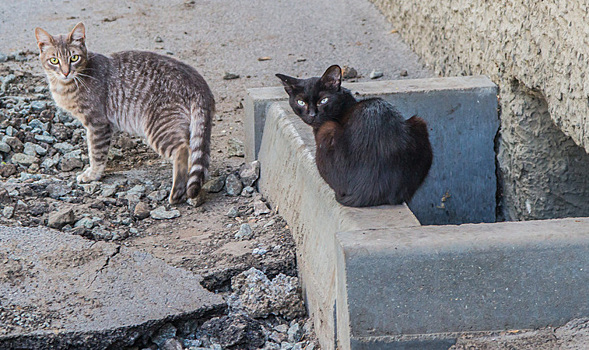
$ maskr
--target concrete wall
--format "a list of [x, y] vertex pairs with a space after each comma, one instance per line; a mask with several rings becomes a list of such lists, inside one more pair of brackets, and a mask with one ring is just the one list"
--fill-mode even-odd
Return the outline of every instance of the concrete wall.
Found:
[[497, 141], [497, 149], [503, 195], [503, 213], [507, 219], [534, 219], [589, 215], [589, 157], [585, 151], [589, 149], [589, 79], [585, 79], [585, 71], [589, 71], [589, 3], [578, 0], [504, 2], [453, 0], [423, 1], [402, 0], [372, 0], [390, 20], [403, 38], [422, 59], [442, 76], [482, 74], [489, 76], [499, 87], [499, 99], [501, 111], [501, 131]]

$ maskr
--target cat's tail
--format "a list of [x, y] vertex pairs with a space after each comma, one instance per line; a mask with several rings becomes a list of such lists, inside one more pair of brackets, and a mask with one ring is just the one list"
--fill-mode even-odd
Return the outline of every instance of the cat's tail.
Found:
[[198, 99], [200, 100], [191, 105], [190, 116], [190, 138], [189, 143], [191, 154], [189, 165], [189, 171], [187, 183], [187, 198], [194, 198], [199, 194], [207, 174], [210, 161], [210, 149], [211, 123], [215, 110], [214, 100], [212, 96], [204, 96]]

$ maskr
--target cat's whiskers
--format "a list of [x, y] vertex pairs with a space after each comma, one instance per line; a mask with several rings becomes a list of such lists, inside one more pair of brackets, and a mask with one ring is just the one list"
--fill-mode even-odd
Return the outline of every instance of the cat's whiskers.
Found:
[[95, 77], [91, 76], [90, 75], [78, 72], [78, 73], [75, 74], [78, 76], [79, 76], [87, 78], [93, 79], [97, 81], [99, 80]]

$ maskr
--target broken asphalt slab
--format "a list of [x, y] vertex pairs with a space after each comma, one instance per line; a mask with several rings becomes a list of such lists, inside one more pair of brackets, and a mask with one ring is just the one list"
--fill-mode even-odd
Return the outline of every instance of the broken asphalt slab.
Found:
[[184, 270], [172, 267], [146, 253], [111, 243], [97, 242], [47, 229], [12, 228], [0, 226], [0, 348], [26, 348], [43, 349], [84, 347], [95, 349], [118, 348], [134, 344], [140, 337], [144, 337], [156, 331], [167, 322], [202, 319], [222, 313], [226, 306], [223, 298], [208, 291], [200, 286], [201, 277]]

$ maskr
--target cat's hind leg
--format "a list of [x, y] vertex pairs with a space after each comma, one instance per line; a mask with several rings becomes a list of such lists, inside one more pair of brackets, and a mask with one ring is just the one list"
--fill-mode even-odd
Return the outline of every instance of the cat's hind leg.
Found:
[[172, 155], [173, 161], [173, 183], [172, 190], [169, 197], [169, 204], [175, 204], [186, 201], [186, 192], [188, 177], [188, 160], [190, 152], [187, 143], [176, 148]]
[[79, 183], [86, 183], [100, 179], [106, 166], [108, 158], [108, 152], [113, 132], [111, 126], [107, 124], [97, 126], [91, 125], [86, 126], [86, 131], [88, 150], [89, 155], [90, 167], [76, 177]]

